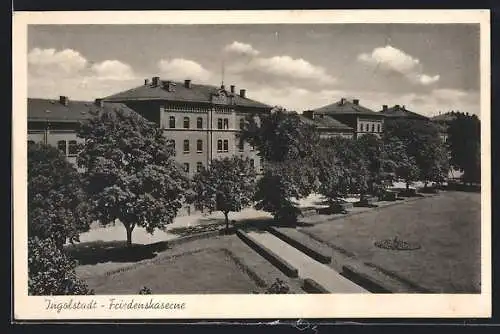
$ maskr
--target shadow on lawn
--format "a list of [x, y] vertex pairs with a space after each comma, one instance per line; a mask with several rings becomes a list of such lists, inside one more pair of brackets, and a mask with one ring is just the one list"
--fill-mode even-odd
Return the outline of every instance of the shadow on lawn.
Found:
[[125, 241], [111, 241], [107, 242], [101, 241], [94, 241], [92, 242], [87, 242], [66, 246], [66, 252], [81, 265], [102, 263], [109, 262], [135, 262], [147, 259], [153, 259], [158, 253], [169, 248], [167, 241], [144, 245], [138, 244], [133, 244], [128, 248]]

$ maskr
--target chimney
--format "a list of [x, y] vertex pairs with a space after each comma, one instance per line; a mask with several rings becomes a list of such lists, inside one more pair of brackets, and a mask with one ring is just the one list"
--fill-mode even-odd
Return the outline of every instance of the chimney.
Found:
[[60, 100], [59, 98], [61, 104], [64, 104], [62, 105], [67, 106], [69, 101], [68, 97], [66, 96], [60, 96]]
[[156, 76], [152, 78], [152, 86], [154, 87], [158, 87], [160, 84], [160, 77]]
[[405, 105], [402, 105], [402, 110], [405, 110], [406, 111]]
[[382, 108], [383, 106], [383, 111], [386, 111], [388, 109], [388, 105], [383, 105]]
[[240, 89], [240, 97], [245, 98], [246, 96], [246, 89]]
[[225, 85], [223, 84], [221, 84], [220, 88], [221, 90], [225, 90]]
[[394, 108], [400, 109], [400, 105], [398, 104], [394, 106], [396, 107]]
[[98, 107], [103, 108], [104, 106], [104, 102], [101, 98], [97, 98], [96, 100], [95, 98], [95, 103]]
[[353, 103], [356, 105], [359, 105], [359, 99], [353, 99]]
[[235, 92], [235, 85], [231, 85], [230, 88], [230, 92], [234, 94]]
[[191, 80], [187, 79], [184, 81], [184, 84], [185, 88], [191, 88]]
[[340, 101], [340, 105], [344, 105], [346, 99], [345, 98], [341, 98]]
[[146, 78], [144, 81], [144, 86], [148, 86], [149, 84], [149, 79]]

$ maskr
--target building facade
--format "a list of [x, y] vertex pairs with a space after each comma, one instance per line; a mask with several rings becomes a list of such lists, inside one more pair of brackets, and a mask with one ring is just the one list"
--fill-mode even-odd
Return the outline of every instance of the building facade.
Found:
[[270, 112], [271, 106], [247, 98], [245, 89], [241, 89], [237, 94], [235, 86], [231, 85], [228, 90], [223, 84], [219, 87], [206, 85], [194, 84], [189, 80], [178, 82], [163, 80], [158, 77], [153, 77], [151, 81], [147, 78], [141, 86], [103, 98], [107, 102], [121, 103], [153, 122], [163, 129], [166, 137], [175, 149], [176, 159], [184, 168], [189, 175], [193, 175], [212, 160], [237, 155], [251, 160], [258, 174], [262, 169], [262, 162], [255, 149], [250, 145], [241, 141], [239, 135], [247, 117], [254, 117], [258, 120], [260, 114]]
[[311, 113], [317, 117], [321, 117], [321, 115], [325, 115], [353, 129], [353, 137], [358, 138], [363, 135], [370, 133], [380, 137], [383, 132], [384, 117], [382, 114], [369, 109], [359, 104], [359, 100], [354, 98], [351, 102], [342, 97], [341, 100], [337, 102], [309, 111], [307, 113]]
[[93, 102], [83, 101], [72, 101], [66, 96], [60, 96], [58, 100], [52, 99], [27, 98], [28, 114], [28, 144], [35, 143], [42, 143], [56, 147], [67, 157], [68, 161], [76, 166], [76, 160], [78, 152], [77, 145], [82, 142], [82, 139], [77, 137], [76, 131], [80, 121], [87, 119], [91, 116], [91, 112], [101, 109], [127, 108], [125, 105], [113, 103], [105, 103], [101, 100], [97, 100]]

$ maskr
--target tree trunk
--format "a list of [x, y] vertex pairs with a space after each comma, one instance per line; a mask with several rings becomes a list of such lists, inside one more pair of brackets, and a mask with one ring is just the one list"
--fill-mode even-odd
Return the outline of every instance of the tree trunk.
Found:
[[132, 245], [132, 233], [135, 226], [136, 225], [130, 224], [124, 224], [126, 229], [127, 239], [127, 247], [133, 246]]
[[226, 230], [229, 230], [229, 224], [228, 213], [230, 212], [224, 212], [226, 226]]

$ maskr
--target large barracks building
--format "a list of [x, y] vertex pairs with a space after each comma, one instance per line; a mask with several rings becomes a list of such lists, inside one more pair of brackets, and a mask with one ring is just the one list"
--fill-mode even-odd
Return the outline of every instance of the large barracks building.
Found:
[[[189, 79], [179, 82], [154, 77], [145, 80], [140, 86], [93, 101], [72, 101], [68, 96], [61, 96], [57, 99], [46, 99], [28, 98], [28, 142], [42, 142], [58, 148], [66, 155], [69, 161], [76, 163], [77, 143], [82, 140], [76, 136], [76, 130], [79, 122], [92, 116], [90, 111], [101, 108], [105, 109], [124, 108], [138, 113], [164, 130], [165, 136], [175, 148], [176, 159], [188, 174], [192, 175], [215, 159], [237, 155], [251, 159], [258, 174], [262, 169], [262, 162], [255, 148], [239, 139], [238, 132], [242, 129], [246, 116], [251, 115], [258, 119], [260, 115], [271, 112], [272, 106], [249, 98], [245, 89], [237, 90], [235, 85], [225, 86], [213, 86], [194, 83]], [[398, 106], [391, 108], [384, 107], [379, 113], [360, 105], [358, 99], [350, 100], [343, 98], [337, 102], [314, 110], [305, 110], [301, 116], [303, 122], [314, 125], [322, 137], [340, 136], [348, 138], [355, 138], [368, 133], [380, 136], [383, 131], [383, 120], [388, 117], [417, 117], [418, 115]]]

